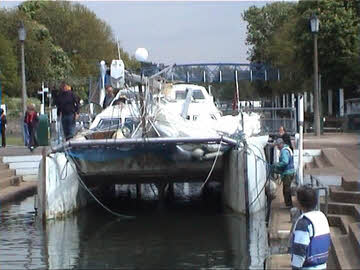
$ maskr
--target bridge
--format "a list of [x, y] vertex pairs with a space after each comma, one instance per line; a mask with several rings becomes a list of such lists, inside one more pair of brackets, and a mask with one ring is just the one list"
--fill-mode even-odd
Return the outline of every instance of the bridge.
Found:
[[[273, 68], [263, 64], [264, 63], [197, 63], [195, 64], [176, 64], [163, 75], [166, 80], [173, 81], [181, 81], [189, 83], [202, 83], [229, 82], [241, 80], [250, 80], [248, 81], [262, 80], [266, 81], [271, 80], [280, 80], [280, 73], [279, 69]], [[161, 65], [151, 65], [143, 68], [144, 76], [150, 76], [158, 72], [166, 66]]]

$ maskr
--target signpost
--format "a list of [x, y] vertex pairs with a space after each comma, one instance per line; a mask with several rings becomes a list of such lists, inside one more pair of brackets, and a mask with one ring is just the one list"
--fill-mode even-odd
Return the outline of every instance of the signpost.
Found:
[[44, 84], [43, 82], [42, 85], [42, 91], [37, 91], [39, 92], [37, 93], [42, 95], [42, 101], [41, 105], [40, 114], [45, 114], [45, 93], [48, 93], [49, 91], [47, 87], [45, 89]]

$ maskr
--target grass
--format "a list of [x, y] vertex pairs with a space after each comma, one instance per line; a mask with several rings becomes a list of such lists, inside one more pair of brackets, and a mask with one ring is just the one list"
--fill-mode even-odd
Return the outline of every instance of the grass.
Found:
[[24, 145], [23, 140], [24, 139], [20, 136], [16, 136], [12, 135], [11, 136], [7, 136], [6, 139], [6, 145], [18, 146], [22, 146]]

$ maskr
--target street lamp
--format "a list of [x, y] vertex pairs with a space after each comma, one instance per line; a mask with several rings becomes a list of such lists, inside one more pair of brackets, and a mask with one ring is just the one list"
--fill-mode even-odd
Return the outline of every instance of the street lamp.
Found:
[[318, 54], [317, 39], [317, 35], [319, 31], [319, 24], [320, 22], [318, 18], [315, 14], [312, 14], [311, 18], [310, 19], [311, 32], [313, 33], [314, 37], [314, 117], [315, 135], [320, 138], [320, 104], [319, 90], [318, 69]]
[[27, 99], [26, 89], [25, 72], [25, 65], [24, 46], [24, 42], [26, 38], [26, 31], [24, 27], [24, 23], [22, 21], [18, 30], [19, 39], [21, 46], [21, 55], [22, 75], [22, 107], [23, 117], [25, 116]]

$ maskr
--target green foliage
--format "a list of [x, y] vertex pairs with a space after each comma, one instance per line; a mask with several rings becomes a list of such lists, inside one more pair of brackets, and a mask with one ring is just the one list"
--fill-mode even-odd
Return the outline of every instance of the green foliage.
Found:
[[276, 2], [274, 3], [265, 5], [264, 7], [259, 8], [255, 6], [251, 7], [242, 14], [243, 19], [248, 22], [247, 29], [248, 31], [246, 40], [246, 44], [251, 46], [249, 52], [250, 56], [248, 60], [253, 61], [267, 62], [267, 48], [270, 44], [272, 35], [274, 34], [283, 23], [287, 21], [290, 16], [294, 13], [295, 9], [295, 4], [288, 2]]
[[0, 33], [0, 79], [2, 87], [2, 92], [10, 95], [14, 96], [19, 94], [19, 83], [17, 75], [17, 60], [14, 54], [12, 45], [10, 41], [5, 38], [5, 36]]
[[313, 49], [313, 38], [309, 28], [309, 19], [312, 13], [316, 13], [320, 21], [320, 28], [318, 36], [319, 70], [323, 78], [323, 87], [335, 89], [341, 87], [349, 86], [350, 82], [345, 80], [348, 76], [354, 76], [351, 73], [357, 72], [353, 63], [359, 62], [359, 18], [357, 15], [356, 5], [350, 4], [346, 1], [328, 0], [326, 1], [300, 1], [298, 7], [298, 13], [299, 19], [297, 27], [297, 31], [303, 33], [296, 37], [295, 41], [303, 45], [299, 48], [299, 52], [303, 57], [307, 68], [307, 73], [310, 77], [311, 72]]
[[[10, 97], [6, 95], [4, 95], [3, 99], [3, 103], [6, 104], [7, 108], [7, 116], [10, 117], [20, 117], [22, 114], [22, 99], [18, 97]], [[34, 98], [28, 98], [27, 100], [27, 104], [35, 104], [36, 110], [39, 111], [40, 109], [40, 102], [38, 99]]]
[[[79, 4], [65, 1], [24, 1], [15, 9], [8, 10], [0, 9], [0, 65], [3, 86], [4, 91], [10, 96], [19, 95], [21, 70], [17, 65], [20, 61], [20, 48], [18, 38], [18, 29], [20, 21], [23, 21], [27, 34], [25, 42], [25, 55], [27, 90], [28, 95], [36, 97], [42, 82], [46, 82], [51, 86], [57, 87], [62, 80], [69, 81], [80, 97], [87, 99], [87, 83], [83, 82], [89, 77], [98, 76], [98, 64], [102, 59], [109, 63], [118, 56], [117, 46], [110, 27], [87, 8]], [[125, 63], [126, 68], [135, 69], [139, 67], [139, 63], [120, 48], [121, 57]], [[6, 82], [2, 77], [6, 76]]]
[[301, 0], [297, 3], [271, 3], [262, 8], [252, 7], [243, 14], [243, 18], [249, 23], [247, 43], [253, 47], [250, 51], [250, 60], [265, 62], [280, 69], [281, 82], [270, 82], [269, 86], [273, 94], [301, 91], [312, 89], [313, 63], [314, 48], [313, 43], [314, 37], [310, 31], [309, 20], [312, 13], [316, 13], [320, 21], [320, 30], [318, 36], [318, 46], [319, 72], [322, 76], [322, 89], [352, 88], [360, 83], [359, 76], [360, 71], [359, 58], [359, 24], [360, 5], [354, 1], [340, 1], [336, 0], [316, 1]]

